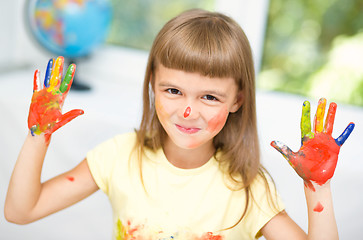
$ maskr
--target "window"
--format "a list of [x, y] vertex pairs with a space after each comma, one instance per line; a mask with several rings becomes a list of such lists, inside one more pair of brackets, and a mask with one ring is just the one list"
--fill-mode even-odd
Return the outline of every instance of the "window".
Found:
[[263, 89], [283, 91], [309, 96], [316, 98], [325, 97], [330, 100], [363, 106], [363, 16], [360, 12], [363, 8], [363, 2], [359, 0], [330, 1], [280, 0], [271, 0], [270, 4], [262, 67], [262, 71], [258, 79], [258, 86]]

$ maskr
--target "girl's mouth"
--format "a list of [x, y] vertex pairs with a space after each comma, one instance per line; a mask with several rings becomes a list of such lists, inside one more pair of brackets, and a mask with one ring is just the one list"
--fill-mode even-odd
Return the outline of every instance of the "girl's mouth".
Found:
[[181, 125], [175, 124], [175, 125], [179, 131], [181, 131], [183, 133], [189, 134], [193, 134], [201, 130], [200, 128], [196, 128], [192, 127], [191, 128], [182, 126]]

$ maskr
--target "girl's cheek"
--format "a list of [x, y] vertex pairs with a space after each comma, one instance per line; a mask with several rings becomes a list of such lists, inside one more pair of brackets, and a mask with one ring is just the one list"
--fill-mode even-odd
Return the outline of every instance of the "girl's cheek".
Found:
[[158, 98], [156, 98], [155, 101], [155, 107], [159, 120], [162, 121], [169, 118], [169, 114], [168, 113], [162, 104], [161, 105], [161, 100]]
[[226, 106], [223, 108], [215, 115], [208, 121], [207, 131], [212, 132], [218, 132], [222, 129], [225, 124], [229, 113]]

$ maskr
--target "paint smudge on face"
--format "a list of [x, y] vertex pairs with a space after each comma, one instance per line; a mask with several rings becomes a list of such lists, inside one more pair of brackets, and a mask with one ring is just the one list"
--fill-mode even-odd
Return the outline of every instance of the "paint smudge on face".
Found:
[[185, 111], [183, 116], [185, 117], [183, 118], [187, 118], [190, 114], [191, 112], [191, 108], [188, 106]]
[[320, 202], [318, 202], [314, 209], [313, 210], [313, 211], [318, 212], [322, 212], [324, 208]]
[[155, 109], [160, 122], [163, 123], [165, 120], [170, 118], [170, 116], [164, 108], [159, 99], [156, 99], [155, 102]]
[[228, 113], [227, 107], [225, 107], [211, 119], [208, 122], [208, 124], [207, 131], [212, 132], [218, 132], [222, 129], [226, 122], [228, 115], [229, 111]]
[[70, 176], [67, 176], [66, 179], [72, 182], [75, 180], [74, 177]]

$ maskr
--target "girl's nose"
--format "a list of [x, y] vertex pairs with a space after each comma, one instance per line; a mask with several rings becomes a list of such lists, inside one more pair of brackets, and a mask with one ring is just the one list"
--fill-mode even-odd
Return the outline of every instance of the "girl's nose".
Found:
[[179, 110], [179, 116], [187, 120], [190, 120], [199, 118], [200, 114], [200, 113], [197, 106], [187, 105], [185, 106]]
[[191, 108], [189, 105], [185, 110], [183, 116], [184, 118], [188, 118], [190, 116], [191, 112]]

